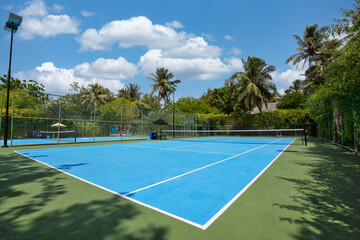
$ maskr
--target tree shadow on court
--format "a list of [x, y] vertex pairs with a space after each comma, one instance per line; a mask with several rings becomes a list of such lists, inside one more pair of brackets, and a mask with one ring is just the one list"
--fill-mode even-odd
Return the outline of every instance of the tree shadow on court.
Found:
[[299, 225], [301, 228], [300, 233], [290, 236], [295, 239], [327, 239], [345, 239], [349, 240], [354, 239], [359, 239], [360, 233], [360, 160], [359, 156], [345, 153], [339, 148], [324, 143], [319, 140], [315, 140], [314, 145], [305, 152], [300, 153], [303, 160], [298, 160], [294, 161], [298, 168], [306, 168], [306, 175], [302, 178], [289, 178], [279, 177], [280, 179], [290, 182], [297, 189], [297, 194], [289, 197], [292, 199], [293, 204], [289, 204], [275, 203], [274, 206], [289, 210], [289, 216], [282, 216], [279, 221], [285, 221], [289, 223]]
[[[81, 193], [89, 195], [89, 199], [71, 199], [74, 189], [70, 190], [72, 184], [78, 180], [69, 180], [70, 177], [54, 169], [43, 166], [31, 160], [12, 152], [0, 153], [0, 240], [19, 239], [111, 239], [138, 240], [142, 239], [157, 240], [165, 239], [168, 230], [164, 227], [160, 227], [146, 222], [138, 226], [136, 221], [141, 218], [143, 208], [120, 197], [101, 190], [92, 189], [91, 193], [96, 193], [101, 196], [93, 196], [85, 190]], [[95, 188], [81, 182], [80, 187]], [[58, 202], [67, 199], [70, 203], [63, 204]]]
[[13, 211], [19, 212], [19, 214], [25, 214], [36, 210], [37, 207], [44, 205], [60, 194], [64, 194], [66, 191], [63, 185], [58, 182], [63, 178], [57, 175], [60, 173], [49, 168], [41, 168], [37, 166], [31, 161], [15, 153], [8, 154], [0, 154], [0, 179], [1, 183], [0, 194], [0, 206], [6, 199], [19, 197], [23, 195], [27, 195], [32, 191], [25, 186], [30, 183], [28, 187], [31, 188], [31, 183], [35, 183], [43, 189], [40, 194], [33, 196], [34, 200], [30, 202], [31, 208], [24, 207], [24, 209], [19, 208]]

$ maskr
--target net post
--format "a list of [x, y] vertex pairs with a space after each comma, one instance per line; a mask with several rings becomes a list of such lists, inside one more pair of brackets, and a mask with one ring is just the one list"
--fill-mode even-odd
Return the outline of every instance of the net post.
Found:
[[76, 138], [77, 138], [76, 134], [77, 136], [77, 132], [78, 131], [74, 130], [74, 141], [76, 144], [77, 140]]
[[307, 134], [305, 126], [304, 128], [304, 141], [306, 147], [307, 145]]

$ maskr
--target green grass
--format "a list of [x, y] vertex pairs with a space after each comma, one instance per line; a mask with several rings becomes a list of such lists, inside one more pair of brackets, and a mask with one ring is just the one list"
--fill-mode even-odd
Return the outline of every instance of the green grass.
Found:
[[360, 157], [346, 152], [339, 148], [316, 139], [310, 139], [308, 148], [299, 144], [290, 146], [259, 179], [206, 230], [202, 230], [117, 196], [14, 153], [12, 150], [41, 148], [40, 146], [0, 149], [0, 239], [118, 239], [133, 240], [192, 239], [196, 240], [223, 239], [277, 239], [359, 239], [360, 233]]

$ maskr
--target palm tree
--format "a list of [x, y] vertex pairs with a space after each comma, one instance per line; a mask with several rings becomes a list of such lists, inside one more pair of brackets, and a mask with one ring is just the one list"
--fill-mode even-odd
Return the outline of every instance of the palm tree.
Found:
[[315, 24], [310, 26], [306, 26], [306, 27], [303, 33], [303, 38], [301, 38], [296, 34], [293, 35], [296, 40], [299, 47], [297, 49], [299, 52], [289, 57], [286, 61], [286, 63], [292, 62], [293, 65], [298, 66], [299, 63], [303, 62], [304, 67], [307, 61], [310, 65], [312, 59], [317, 58], [318, 60], [321, 59], [321, 51], [327, 38], [324, 33], [330, 28], [326, 26], [319, 28], [319, 24]]
[[239, 101], [243, 102], [248, 109], [250, 113], [254, 107], [258, 107], [261, 112], [264, 104], [267, 108], [267, 103], [273, 101], [276, 92], [276, 88], [275, 83], [271, 82], [272, 78], [270, 73], [276, 70], [275, 66], [267, 65], [263, 59], [249, 56], [246, 62], [242, 59], [244, 68], [244, 72], [239, 72], [234, 74], [231, 79], [238, 79], [237, 90], [239, 94]]
[[140, 98], [142, 94], [142, 92], [140, 92], [141, 87], [137, 84], [134, 84], [130, 83], [129, 85], [122, 89], [118, 91], [118, 97], [120, 97], [124, 98], [133, 102], [136, 100], [140, 100]]
[[285, 94], [295, 92], [302, 92], [304, 89], [304, 85], [306, 84], [305, 80], [298, 79], [293, 82], [292, 86], [290, 86], [286, 91], [285, 89]]
[[[324, 26], [320, 28], [318, 24], [314, 24], [305, 28], [302, 40], [296, 33], [294, 36], [296, 40], [299, 47], [297, 49], [299, 52], [289, 57], [286, 61], [286, 63], [292, 62], [293, 65], [298, 66], [299, 63], [303, 61], [303, 67], [307, 61], [309, 66], [305, 73], [306, 78], [304, 82], [308, 85], [305, 87], [307, 91], [312, 87], [320, 84], [324, 81], [321, 75], [324, 71], [325, 66], [327, 62], [331, 61], [334, 55], [333, 56], [334, 49], [340, 47], [342, 41], [337, 39], [333, 39], [329, 40], [325, 33], [330, 27]], [[315, 64], [311, 65], [313, 61]]]
[[151, 108], [152, 107], [148, 104], [140, 100], [142, 93], [143, 92], [140, 92], [141, 87], [137, 84], [134, 84], [130, 83], [129, 85], [122, 89], [118, 90], [118, 96], [119, 98], [123, 98], [130, 101], [134, 103], [138, 106], [147, 108]]
[[89, 105], [87, 104], [93, 103], [97, 105], [100, 103], [107, 101], [111, 97], [111, 93], [110, 90], [102, 86], [97, 83], [93, 84], [89, 84], [88, 87], [85, 88], [86, 92], [86, 93], [81, 96], [85, 98], [87, 98], [82, 102], [87, 106]]
[[163, 68], [157, 68], [156, 70], [156, 74], [150, 74], [153, 76], [147, 78], [154, 81], [154, 82], [155, 83], [150, 86], [154, 89], [152, 90], [151, 95], [158, 91], [158, 98], [164, 100], [165, 108], [169, 104], [170, 100], [169, 98], [170, 94], [174, 92], [176, 89], [174, 84], [169, 83], [169, 80], [174, 77], [173, 73], [169, 72], [169, 70], [162, 67]]

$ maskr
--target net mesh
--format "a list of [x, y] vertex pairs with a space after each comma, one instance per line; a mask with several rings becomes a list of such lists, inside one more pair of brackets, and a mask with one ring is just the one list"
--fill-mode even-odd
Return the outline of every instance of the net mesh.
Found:
[[[268, 140], [274, 139], [291, 138], [301, 140], [297, 142], [302, 144], [307, 145], [306, 131], [303, 129], [266, 129], [262, 130], [163, 130], [161, 133], [161, 138], [164, 139], [180, 140], [199, 141], [219, 142], [238, 143], [272, 143]], [[289, 142], [287, 141], [280, 142], [276, 142], [276, 144], [283, 144]]]

